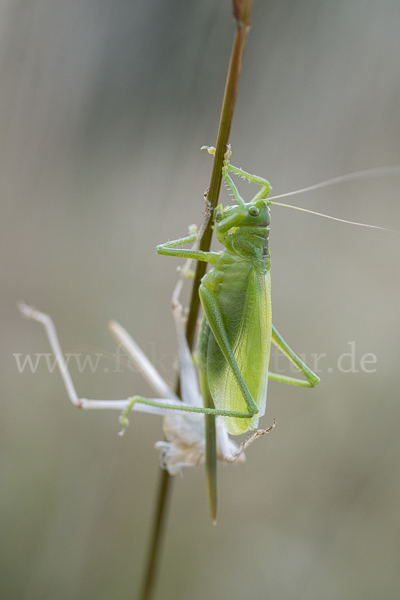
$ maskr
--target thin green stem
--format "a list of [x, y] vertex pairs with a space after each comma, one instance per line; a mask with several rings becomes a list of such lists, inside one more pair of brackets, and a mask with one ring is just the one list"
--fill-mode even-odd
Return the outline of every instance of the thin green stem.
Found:
[[153, 529], [151, 535], [149, 548], [146, 566], [142, 583], [142, 587], [139, 598], [142, 600], [150, 600], [153, 594], [157, 568], [159, 563], [160, 547], [165, 527], [165, 522], [172, 490], [172, 486], [173, 478], [169, 475], [168, 470], [160, 469], [159, 485], [156, 505], [154, 515]]
[[[217, 205], [220, 191], [222, 176], [222, 166], [229, 138], [234, 111], [238, 85], [246, 39], [250, 26], [250, 16], [252, 0], [232, 0], [233, 6], [233, 13], [236, 23], [236, 28], [228, 71], [220, 119], [213, 165], [209, 188], [208, 199], [214, 209]], [[153, 594], [159, 561], [163, 536], [165, 530], [169, 500], [172, 490], [172, 478], [166, 470], [161, 470], [158, 496], [156, 504], [154, 521], [141, 592], [139, 600], [151, 600]], [[193, 349], [195, 338], [196, 326], [200, 304], [198, 290], [200, 282], [206, 271], [206, 263], [198, 261], [193, 284], [186, 330], [186, 335], [190, 348]], [[212, 231], [210, 220], [201, 239], [200, 250], [208, 252], [211, 244]], [[177, 388], [178, 393], [180, 385], [178, 379]]]

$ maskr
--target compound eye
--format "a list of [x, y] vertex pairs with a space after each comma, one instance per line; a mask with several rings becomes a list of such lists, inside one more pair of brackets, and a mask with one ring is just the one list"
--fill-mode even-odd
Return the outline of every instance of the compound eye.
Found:
[[256, 207], [251, 207], [249, 210], [249, 214], [254, 217], [257, 217], [259, 214], [259, 209]]

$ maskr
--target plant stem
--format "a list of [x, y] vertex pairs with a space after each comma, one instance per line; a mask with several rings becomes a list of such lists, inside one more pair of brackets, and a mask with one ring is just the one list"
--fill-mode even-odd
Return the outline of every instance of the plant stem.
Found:
[[[250, 27], [250, 16], [252, 0], [232, 0], [234, 17], [236, 22], [236, 28], [227, 77], [220, 119], [215, 153], [209, 188], [208, 199], [214, 209], [217, 205], [220, 191], [222, 176], [222, 165], [228, 142], [233, 116], [246, 38]], [[166, 470], [160, 470], [160, 480], [154, 520], [147, 560], [145, 568], [140, 600], [151, 600], [153, 594], [163, 535], [165, 530], [167, 513], [172, 487], [172, 478]], [[200, 304], [198, 290], [200, 282], [206, 271], [206, 263], [198, 260], [193, 284], [187, 323], [186, 334], [190, 348], [193, 349], [197, 321]], [[207, 252], [210, 248], [212, 233], [212, 221], [211, 218], [200, 242], [200, 249]], [[179, 380], [176, 387], [179, 394]]]
[[160, 469], [159, 485], [157, 501], [154, 514], [153, 530], [152, 530], [146, 566], [142, 583], [142, 589], [139, 598], [142, 600], [150, 600], [152, 596], [159, 559], [159, 557], [167, 513], [172, 490], [172, 478], [166, 469]]
[[[217, 138], [216, 149], [209, 188], [208, 199], [214, 209], [217, 205], [221, 186], [223, 161], [229, 139], [235, 104], [238, 84], [246, 38], [250, 26], [248, 21], [252, 0], [244, 1], [244, 6], [246, 10], [246, 20], [237, 20], [237, 24], [228, 71]], [[201, 279], [205, 274], [207, 263], [198, 260], [193, 284], [186, 333], [190, 348], [193, 348], [199, 305], [200, 301], [198, 291]], [[206, 251], [210, 249], [212, 233], [211, 219], [201, 239], [200, 250]]]

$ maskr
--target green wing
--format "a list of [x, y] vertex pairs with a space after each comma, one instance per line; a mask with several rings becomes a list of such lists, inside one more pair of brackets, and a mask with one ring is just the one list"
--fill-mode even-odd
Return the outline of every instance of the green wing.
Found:
[[[257, 427], [259, 419], [265, 412], [272, 324], [271, 315], [270, 273], [261, 273], [248, 264], [242, 264], [242, 268], [247, 272], [237, 273], [238, 266], [226, 273], [224, 283], [216, 294], [229, 342], [241, 374], [251, 394], [259, 409], [259, 413], [250, 419], [224, 417], [225, 426], [229, 433], [236, 435]], [[247, 411], [246, 403], [231, 369], [225, 359], [213, 333], [207, 322], [203, 329], [203, 346], [207, 344], [204, 354], [208, 384], [216, 408], [243, 412]], [[207, 320], [207, 313], [205, 308], [205, 316]]]

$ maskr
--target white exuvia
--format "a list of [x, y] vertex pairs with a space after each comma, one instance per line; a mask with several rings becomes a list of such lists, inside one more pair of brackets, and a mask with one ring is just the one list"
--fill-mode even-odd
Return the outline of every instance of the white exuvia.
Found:
[[[204, 463], [205, 455], [204, 414], [187, 413], [136, 403], [133, 408], [134, 411], [163, 415], [163, 428], [166, 440], [157, 442], [155, 446], [161, 453], [160, 460], [161, 466], [167, 469], [172, 476], [181, 471], [181, 467], [191, 467]], [[170, 404], [193, 406], [202, 406], [202, 399], [199, 390], [195, 370], [183, 329], [180, 304], [176, 303], [174, 309], [175, 320], [177, 327], [181, 363], [180, 368], [181, 387], [183, 402], [181, 402], [136, 343], [121, 325], [114, 321], [109, 323], [109, 329], [131, 359], [135, 366], [150, 385], [159, 397], [153, 400]], [[43, 324], [70, 400], [76, 407], [84, 409], [114, 409], [125, 411], [130, 408], [131, 399], [115, 400], [103, 400], [80, 398], [77, 393], [67, 366], [52, 318], [20, 302], [18, 306], [24, 316]], [[230, 439], [221, 419], [217, 418], [217, 447], [218, 459], [223, 462], [243, 462], [245, 458], [243, 452], [250, 440], [239, 446]], [[124, 416], [120, 419], [124, 430], [128, 419]]]

